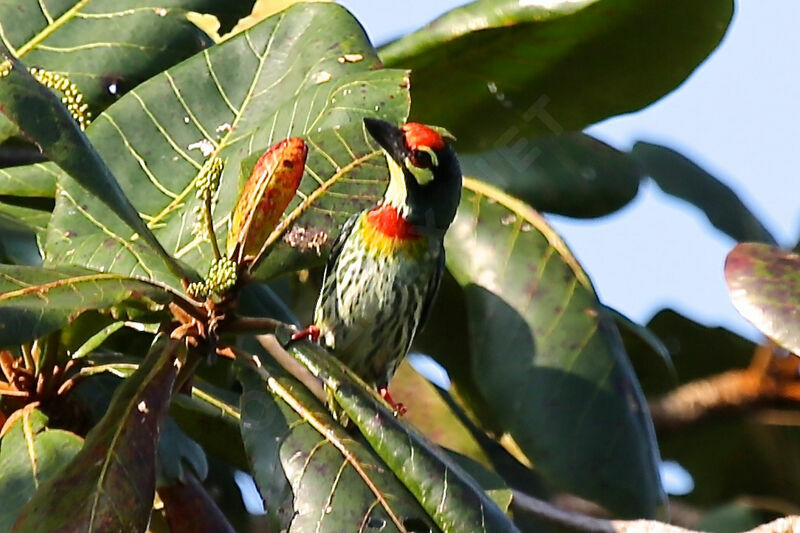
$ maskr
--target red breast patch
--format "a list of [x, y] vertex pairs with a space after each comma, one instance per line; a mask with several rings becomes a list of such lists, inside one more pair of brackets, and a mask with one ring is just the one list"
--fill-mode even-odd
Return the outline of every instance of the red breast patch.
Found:
[[429, 127], [419, 123], [411, 122], [403, 125], [401, 128], [404, 133], [405, 140], [407, 147], [411, 150], [416, 150], [423, 145], [439, 151], [445, 147], [445, 143], [441, 135]]
[[384, 205], [371, 210], [367, 214], [367, 220], [370, 225], [381, 234], [386, 237], [403, 241], [411, 239], [415, 239], [419, 237], [419, 233], [413, 225], [404, 219], [397, 209], [390, 205]]

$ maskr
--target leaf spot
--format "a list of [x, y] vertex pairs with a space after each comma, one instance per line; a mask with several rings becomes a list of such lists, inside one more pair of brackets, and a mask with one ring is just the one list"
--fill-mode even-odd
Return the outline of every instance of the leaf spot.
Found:
[[325, 71], [321, 71], [317, 73], [314, 76], [313, 80], [315, 84], [320, 84], [324, 83], [328, 81], [332, 78], [332, 76], [329, 72]]
[[213, 153], [215, 149], [212, 143], [208, 139], [204, 138], [194, 143], [190, 144], [187, 148], [189, 150], [199, 149], [205, 158]]
[[144, 400], [141, 400], [137, 406], [137, 408], [141, 413], [145, 414], [149, 413], [149, 409], [146, 404]]

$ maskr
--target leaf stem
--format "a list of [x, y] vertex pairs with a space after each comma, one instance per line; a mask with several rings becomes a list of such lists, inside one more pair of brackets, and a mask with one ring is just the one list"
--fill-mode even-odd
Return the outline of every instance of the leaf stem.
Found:
[[27, 343], [20, 346], [25, 366], [26, 369], [35, 372], [36, 370], [36, 364], [35, 359], [32, 352], [31, 345]]
[[212, 201], [211, 194], [208, 194], [204, 199], [204, 222], [205, 222], [208, 239], [211, 244], [213, 253], [215, 260], [219, 261], [222, 257], [215, 233], [212, 214]]

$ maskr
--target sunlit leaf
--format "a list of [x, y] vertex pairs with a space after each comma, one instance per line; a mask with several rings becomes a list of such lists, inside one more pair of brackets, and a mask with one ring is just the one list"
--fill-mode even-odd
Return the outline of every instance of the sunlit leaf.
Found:
[[72, 530], [90, 533], [112, 531], [123, 533], [141, 533], [148, 523], [155, 493], [156, 448], [161, 424], [166, 414], [174, 381], [180, 367], [180, 342], [162, 339], [154, 344], [153, 349], [139, 369], [118, 388], [104, 417], [88, 434], [83, 447], [70, 463], [39, 487], [34, 497], [22, 510], [14, 530], [19, 533], [63, 531], [66, 523]]
[[23, 134], [30, 140], [50, 159], [56, 163], [78, 183], [80, 191], [92, 193], [101, 203], [105, 212], [112, 211], [150, 247], [160, 267], [169, 269], [174, 275], [182, 276], [182, 270], [164, 250], [150, 230], [144, 223], [120, 187], [114, 176], [57, 96], [31, 76], [24, 65], [11, 55], [4, 46], [0, 43], [0, 111], [19, 127]]
[[378, 399], [376, 394], [368, 392], [369, 387], [347, 369], [345, 365], [318, 346], [307, 343], [291, 344], [290, 352], [325, 383], [338, 404], [358, 428], [377, 454], [409, 490], [444, 533], [468, 531], [493, 532], [514, 532], [519, 531], [497, 505], [468, 474], [445, 453], [429, 440], [410, 427], [406, 426]]
[[[206, 12], [219, 17], [227, 29], [250, 10], [253, 0], [237, 0], [222, 2], [211, 0], [167, 0], [144, 5], [136, 0], [70, 0], [46, 3], [35, 0], [0, 1], [0, 35], [8, 48], [28, 65], [59, 73], [79, 88], [91, 113], [95, 116], [122, 94], [152, 76], [211, 44], [211, 39], [187, 19], [188, 11]], [[0, 117], [0, 141], [17, 132], [4, 117]]]
[[[451, 337], [465, 335], [468, 353], [432, 353], [450, 372], [457, 388], [477, 391], [484, 412], [478, 412], [491, 428], [508, 434], [531, 464], [553, 486], [595, 501], [624, 516], [653, 516], [663, 500], [657, 469], [658, 451], [644, 399], [613, 322], [601, 306], [585, 273], [562, 241], [540, 216], [526, 205], [479, 181], [467, 179], [458, 215], [446, 237], [447, 266], [464, 291], [467, 316], [461, 333], [450, 331]], [[459, 372], [457, 366], [469, 367], [470, 373]]]
[[410, 68], [413, 72], [413, 118], [445, 126], [459, 138], [459, 149], [464, 152], [488, 149], [525, 138], [578, 130], [610, 116], [641, 109], [676, 88], [716, 48], [725, 33], [733, 12], [733, 1], [655, 0], [645, 3], [634, 0], [478, 0], [452, 10], [421, 29], [381, 48], [381, 57], [388, 66]]
[[0, 443], [0, 531], [10, 531], [21, 509], [33, 496], [38, 487], [48, 479], [60, 468], [69, 462], [80, 449], [83, 442], [81, 438], [70, 432], [46, 427], [48, 419], [41, 411], [25, 409], [22, 414], [5, 435]]
[[725, 276], [734, 305], [741, 314], [757, 328], [777, 343], [795, 354], [800, 354], [800, 255], [784, 251], [776, 247], [765, 244], [751, 243], [738, 244], [728, 255], [725, 264]]
[[0, 265], [0, 345], [16, 344], [29, 341], [56, 330], [66, 324], [84, 311], [91, 309], [103, 309], [127, 302], [146, 307], [164, 306], [170, 299], [169, 293], [163, 288], [148, 282], [127, 278], [118, 274], [97, 272], [79, 267], [66, 267], [55, 269], [22, 266]]
[[[310, 207], [262, 265], [259, 274], [272, 275], [307, 264], [321, 263], [320, 247], [330, 247], [333, 233], [349, 214], [374, 203], [384, 189], [386, 170], [380, 150], [368, 141], [361, 118], [377, 115], [397, 123], [405, 118], [409, 106], [406, 72], [386, 69], [377, 70], [378, 60], [360, 25], [340, 6], [333, 4], [299, 4], [149, 80], [119, 100], [90, 126], [87, 133], [153, 231], [174, 257], [205, 273], [213, 257], [209, 243], [193, 232], [197, 218], [194, 212], [200, 201], [194, 196], [204, 162], [216, 157], [223, 163], [213, 217], [220, 243], [225, 239], [229, 217], [240, 191], [240, 163], [286, 137], [301, 136], [309, 146], [306, 172], [290, 211], [307, 199]], [[152, 258], [129, 249], [134, 237], [124, 224], [95, 199], [65, 179], [63, 191], [58, 197], [45, 251], [50, 262], [73, 262], [156, 279], [178, 286], [178, 279], [158, 269]], [[361, 58], [357, 62], [339, 61], [351, 53]]]
[[252, 463], [253, 473], [268, 510], [283, 528], [297, 533], [308, 531], [331, 532], [364, 530], [403, 532], [432, 530], [433, 525], [411, 495], [402, 486], [387, 467], [380, 462], [369, 448], [351, 436], [331, 417], [326, 408], [296, 381], [287, 377], [268, 377], [266, 381], [251, 371], [243, 369], [239, 376], [245, 389], [242, 398], [242, 434]]

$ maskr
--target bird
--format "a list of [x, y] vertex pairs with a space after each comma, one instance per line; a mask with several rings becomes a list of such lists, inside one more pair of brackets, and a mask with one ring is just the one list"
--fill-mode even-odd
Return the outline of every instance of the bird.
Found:
[[382, 199], [377, 205], [353, 215], [345, 222], [331, 249], [314, 313], [313, 324], [293, 335], [293, 339], [307, 338], [320, 343], [381, 395], [397, 414], [405, 414], [406, 408], [391, 397], [388, 386], [396, 368], [409, 351], [415, 335], [428, 319], [445, 267], [444, 236], [455, 217], [461, 196], [462, 174], [456, 154], [450, 142], [454, 138], [445, 130], [410, 121], [398, 127], [381, 119], [364, 118], [364, 128], [382, 149], [388, 168], [388, 184]]

